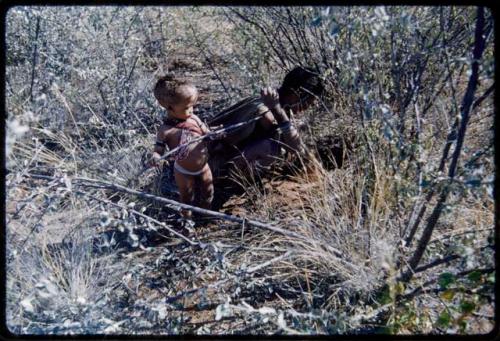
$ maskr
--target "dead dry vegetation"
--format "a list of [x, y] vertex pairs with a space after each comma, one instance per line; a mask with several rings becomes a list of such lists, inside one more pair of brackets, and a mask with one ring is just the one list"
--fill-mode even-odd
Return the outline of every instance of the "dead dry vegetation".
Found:
[[[493, 18], [489, 9], [468, 7], [119, 7], [12, 7], [6, 13], [6, 113], [6, 326], [14, 334], [350, 334], [359, 333], [434, 334], [484, 334], [493, 330], [495, 305], [493, 119]], [[144, 171], [144, 163], [153, 145], [161, 111], [151, 92], [156, 79], [166, 71], [190, 77], [200, 89], [199, 115], [206, 119], [265, 85], [278, 87], [286, 71], [297, 65], [315, 66], [325, 80], [327, 94], [303, 116], [302, 138], [319, 160], [315, 167], [284, 173], [279, 169], [262, 179], [240, 180], [245, 190], [232, 196], [219, 207], [219, 218], [207, 217], [190, 232], [176, 225], [176, 207], [177, 194], [166, 169]], [[334, 153], [344, 152], [343, 163], [335, 165]]]

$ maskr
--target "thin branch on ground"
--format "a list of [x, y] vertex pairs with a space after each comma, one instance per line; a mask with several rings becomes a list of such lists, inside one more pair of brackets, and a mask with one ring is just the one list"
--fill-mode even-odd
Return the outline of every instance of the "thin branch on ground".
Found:
[[[295, 239], [301, 240], [305, 239], [305, 237], [293, 231], [286, 230], [270, 224], [243, 217], [239, 217], [205, 209], [190, 205], [181, 203], [176, 201], [131, 189], [117, 184], [105, 181], [79, 177], [74, 177], [69, 179], [73, 185], [77, 186], [90, 187], [113, 190], [160, 202], [174, 209], [184, 209], [219, 219], [235, 222], [240, 224], [244, 222], [248, 225], [278, 233]], [[36, 174], [27, 174], [27, 176], [36, 179], [48, 180], [52, 181], [58, 178]], [[342, 259], [342, 253], [324, 242], [324, 247], [336, 255], [337, 257]]]

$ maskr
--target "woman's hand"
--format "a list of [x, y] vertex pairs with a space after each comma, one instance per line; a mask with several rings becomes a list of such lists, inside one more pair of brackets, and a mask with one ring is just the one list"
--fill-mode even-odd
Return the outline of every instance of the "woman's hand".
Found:
[[280, 106], [279, 97], [279, 96], [278, 92], [274, 89], [270, 87], [266, 87], [261, 89], [261, 98], [264, 104], [270, 109], [272, 109], [277, 106]]
[[284, 110], [281, 106], [279, 100], [279, 96], [278, 92], [274, 89], [270, 87], [265, 88], [261, 89], [261, 98], [264, 104], [269, 108], [277, 122], [278, 122], [279, 124], [290, 121]]

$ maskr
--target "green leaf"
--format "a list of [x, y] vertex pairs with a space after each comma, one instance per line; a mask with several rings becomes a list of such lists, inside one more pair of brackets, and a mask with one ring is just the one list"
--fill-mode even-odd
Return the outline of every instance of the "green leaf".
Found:
[[395, 286], [394, 288], [395, 292], [396, 295], [400, 295], [404, 293], [405, 287], [405, 286], [402, 282], [398, 282]]
[[443, 289], [447, 289], [451, 283], [452, 284], [455, 280], [455, 276], [452, 274], [447, 272], [440, 274], [438, 281], [439, 286]]
[[381, 290], [378, 295], [378, 300], [382, 305], [390, 303], [392, 300], [389, 286], [387, 285], [385, 285]]
[[463, 319], [462, 319], [458, 321], [459, 329], [460, 327], [460, 332], [463, 333], [465, 332], [468, 325], [467, 321]]
[[384, 327], [380, 327], [376, 329], [375, 330], [375, 334], [394, 334], [394, 328], [390, 326], [382, 326]]
[[476, 270], [468, 274], [467, 277], [470, 281], [476, 283], [480, 281], [482, 277], [482, 276], [481, 272]]
[[449, 326], [451, 321], [451, 317], [447, 310], [444, 310], [439, 316], [437, 322], [437, 324], [441, 327], [445, 328]]
[[460, 308], [461, 312], [465, 313], [466, 314], [470, 313], [475, 309], [475, 305], [473, 302], [469, 301], [462, 301], [460, 304]]
[[455, 295], [455, 291], [451, 290], [446, 290], [440, 295], [444, 300], [451, 301]]

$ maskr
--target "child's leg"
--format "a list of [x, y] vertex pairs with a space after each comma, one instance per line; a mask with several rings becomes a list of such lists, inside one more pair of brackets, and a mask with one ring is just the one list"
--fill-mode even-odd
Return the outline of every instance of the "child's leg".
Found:
[[[180, 195], [180, 202], [187, 204], [192, 205], [194, 200], [194, 182], [195, 178], [192, 176], [184, 174], [180, 172], [176, 169], [174, 169], [174, 173], [175, 179]], [[187, 210], [181, 209], [181, 215], [185, 218], [190, 218], [192, 214], [191, 210]]]
[[207, 165], [202, 173], [199, 178], [200, 182], [200, 207], [207, 209], [210, 209], [212, 201], [213, 201], [214, 193], [213, 179], [211, 169]]

